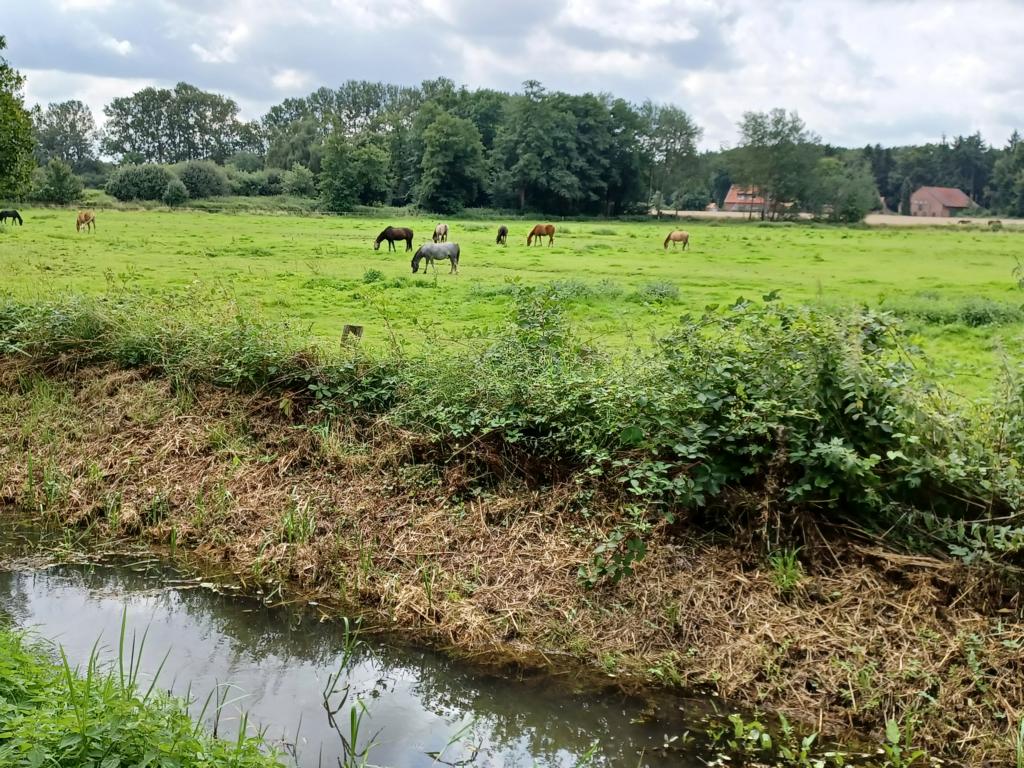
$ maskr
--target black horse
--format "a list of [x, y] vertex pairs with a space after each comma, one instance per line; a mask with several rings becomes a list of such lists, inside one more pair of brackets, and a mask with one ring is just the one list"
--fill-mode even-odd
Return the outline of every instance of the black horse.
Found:
[[374, 244], [374, 250], [378, 250], [382, 241], [387, 240], [389, 245], [389, 251], [397, 250], [394, 244], [396, 240], [406, 240], [406, 251], [413, 251], [413, 230], [406, 228], [399, 228], [388, 226], [377, 237]]
[[18, 211], [16, 210], [0, 210], [0, 224], [5, 223], [7, 219], [11, 219], [20, 226], [23, 225], [23, 220]]
[[496, 244], [501, 245], [507, 245], [508, 227], [504, 225], [500, 225], [498, 229], [497, 235]]

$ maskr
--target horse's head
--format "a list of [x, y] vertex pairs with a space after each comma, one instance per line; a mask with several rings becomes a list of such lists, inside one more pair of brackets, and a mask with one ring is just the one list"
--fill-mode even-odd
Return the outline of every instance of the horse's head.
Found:
[[381, 240], [379, 239], [374, 242], [374, 249], [375, 251], [379, 250], [380, 244], [381, 244]]
[[419, 268], [419, 264], [422, 258], [421, 249], [417, 249], [411, 261], [412, 273], [417, 273]]

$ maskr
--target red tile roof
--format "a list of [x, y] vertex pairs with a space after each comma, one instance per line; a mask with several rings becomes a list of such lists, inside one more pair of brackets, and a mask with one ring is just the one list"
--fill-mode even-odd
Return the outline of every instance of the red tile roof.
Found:
[[[724, 205], [738, 204], [757, 205], [763, 205], [765, 201], [759, 194], [758, 190], [753, 187], [740, 187], [736, 185], [732, 185], [729, 190], [724, 201]], [[739, 197], [742, 193], [743, 197]]]
[[968, 196], [962, 191], [956, 188], [924, 186], [915, 191], [913, 195], [925, 194], [931, 196], [943, 206], [947, 208], [967, 208], [971, 206], [972, 202]]

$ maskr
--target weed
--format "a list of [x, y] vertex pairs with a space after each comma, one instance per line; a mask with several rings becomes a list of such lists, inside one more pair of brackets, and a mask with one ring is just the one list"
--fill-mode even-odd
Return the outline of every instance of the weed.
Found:
[[772, 553], [769, 557], [769, 562], [772, 579], [781, 596], [786, 597], [792, 595], [803, 579], [804, 575], [803, 567], [798, 558], [799, 549], [790, 549]]

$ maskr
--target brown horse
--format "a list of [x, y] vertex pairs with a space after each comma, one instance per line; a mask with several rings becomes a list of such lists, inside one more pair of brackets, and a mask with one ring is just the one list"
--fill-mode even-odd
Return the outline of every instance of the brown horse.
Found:
[[553, 243], [555, 229], [554, 225], [550, 224], [543, 225], [539, 224], [534, 226], [529, 235], [527, 241], [528, 246], [532, 245], [533, 238], [537, 237], [537, 244], [540, 244], [542, 236], [547, 236], [549, 239], [548, 246], [552, 245]]
[[406, 243], [406, 251], [413, 251], [412, 242], [414, 234], [412, 229], [406, 228], [400, 228], [388, 226], [378, 235], [374, 243], [374, 250], [379, 250], [380, 245], [384, 240], [388, 240], [389, 250], [397, 250], [394, 244], [395, 240], [404, 240]]
[[435, 228], [433, 235], [433, 242], [436, 243], [447, 242], [448, 238], [448, 225], [444, 223], [439, 223]]
[[500, 225], [498, 229], [496, 241], [496, 244], [501, 245], [507, 245], [508, 227], [504, 225]]
[[87, 231], [94, 231], [96, 226], [95, 214], [91, 211], [80, 211], [77, 216], [76, 225], [76, 231], [80, 231], [84, 226]]
[[678, 243], [682, 243], [684, 251], [686, 249], [689, 241], [689, 233], [681, 230], [675, 230], [670, 232], [664, 242], [664, 248], [667, 250], [670, 241], [673, 243], [673, 248]]

